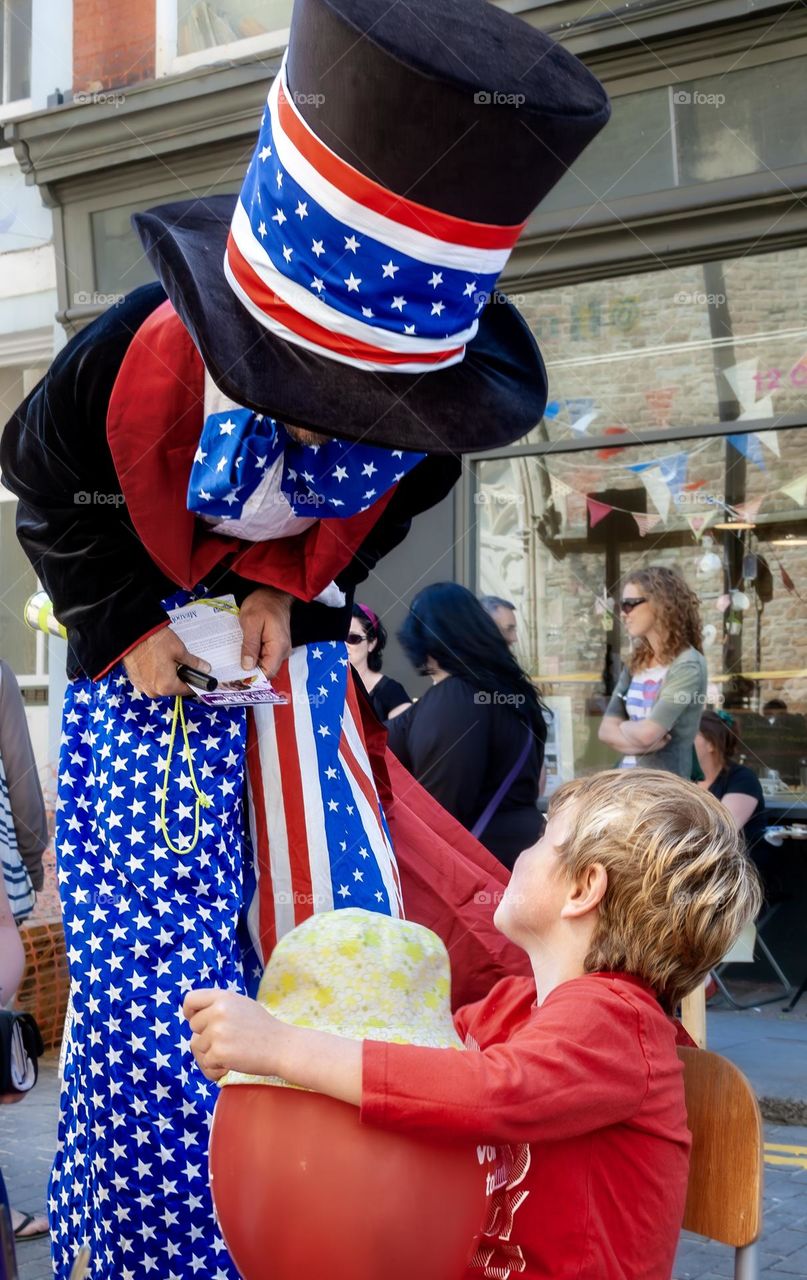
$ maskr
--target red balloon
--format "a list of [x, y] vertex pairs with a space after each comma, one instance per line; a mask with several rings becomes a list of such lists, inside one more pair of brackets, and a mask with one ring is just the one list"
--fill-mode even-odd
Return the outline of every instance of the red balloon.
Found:
[[223, 1087], [216, 1105], [210, 1140], [210, 1178], [217, 1218], [229, 1251], [244, 1280], [414, 1280], [461, 1280], [486, 1214], [485, 1174], [474, 1148], [362, 1126], [357, 1108], [318, 1094], [281, 1087], [243, 1084]]

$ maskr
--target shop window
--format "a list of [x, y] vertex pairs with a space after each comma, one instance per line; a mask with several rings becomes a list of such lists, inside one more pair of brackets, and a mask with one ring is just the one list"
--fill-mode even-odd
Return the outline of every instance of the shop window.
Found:
[[158, 74], [185, 70], [195, 66], [230, 58], [282, 50], [287, 42], [293, 0], [157, 0], [158, 47]]
[[[233, 190], [233, 182], [205, 187], [201, 190], [186, 188], [170, 194], [160, 194], [139, 202], [91, 212], [90, 218], [96, 292], [79, 291], [74, 296], [75, 300], [95, 303], [103, 308], [113, 304], [117, 299], [140, 285], [154, 281], [156, 276], [139, 238], [131, 225], [131, 214], [171, 201], [225, 193]], [[232, 171], [239, 174], [247, 162], [245, 157], [243, 161], [233, 162]], [[259, 122], [256, 115], [256, 135]]]
[[807, 106], [807, 80], [802, 59], [794, 58], [615, 97], [611, 122], [541, 204], [541, 212], [609, 204], [622, 198], [695, 185], [802, 164], [807, 160], [807, 144], [800, 123]]
[[[712, 702], [731, 708], [742, 740], [741, 751], [770, 794], [807, 791], [807, 632], [803, 623], [807, 589], [807, 438], [804, 428], [778, 426], [784, 415], [804, 414], [807, 379], [807, 312], [799, 279], [807, 273], [807, 249], [534, 294], [523, 306], [548, 358], [553, 409], [527, 443], [555, 445], [553, 453], [525, 452], [522, 444], [509, 455], [476, 461], [476, 588], [513, 599], [519, 612], [519, 658], [548, 696], [566, 741], [556, 778], [614, 765], [618, 757], [597, 739], [598, 724], [627, 648], [616, 601], [631, 570], [649, 564], [676, 565], [700, 598]], [[648, 430], [678, 427], [680, 432], [664, 443], [642, 439]], [[734, 420], [760, 422], [755, 432], [732, 430]], [[714, 288], [723, 296], [719, 303], [693, 297]], [[698, 426], [710, 426], [721, 434], [697, 435]], [[630, 313], [630, 327], [612, 320]]]
[[31, 42], [32, 0], [0, 0], [0, 101], [1, 105], [16, 104], [29, 99], [31, 95]]

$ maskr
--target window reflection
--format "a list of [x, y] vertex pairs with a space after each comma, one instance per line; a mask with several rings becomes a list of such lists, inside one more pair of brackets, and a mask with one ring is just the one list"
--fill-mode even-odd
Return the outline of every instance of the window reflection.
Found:
[[595, 451], [561, 455], [484, 459], [477, 464], [477, 558], [479, 592], [503, 592], [516, 603], [519, 614], [519, 660], [572, 720], [574, 773], [588, 772], [615, 764], [614, 753], [597, 741], [597, 728], [626, 646], [617, 607], [620, 586], [632, 570], [651, 563], [678, 567], [700, 598], [712, 703], [732, 710], [747, 764], [758, 773], [768, 794], [807, 786], [807, 634], [803, 624], [807, 579], [807, 457], [800, 429], [771, 431], [757, 453], [748, 436], [745, 453], [724, 437], [692, 438], [665, 445], [633, 445], [603, 459]]

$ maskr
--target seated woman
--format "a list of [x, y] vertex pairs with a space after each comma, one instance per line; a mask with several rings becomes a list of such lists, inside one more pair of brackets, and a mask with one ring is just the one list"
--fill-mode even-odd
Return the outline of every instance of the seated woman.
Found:
[[547, 727], [538, 693], [512, 654], [495, 623], [470, 591], [453, 582], [428, 586], [415, 597], [398, 639], [418, 672], [432, 678], [433, 686], [420, 700], [389, 723], [389, 745], [394, 754], [440, 804], [479, 839], [509, 869], [519, 853], [539, 839], [543, 821], [537, 808]]
[[714, 794], [731, 813], [744, 836], [747, 852], [756, 865], [763, 882], [766, 898], [769, 902], [781, 895], [781, 887], [775, 872], [776, 851], [763, 840], [766, 827], [765, 802], [759, 779], [749, 767], [735, 762], [734, 757], [738, 743], [731, 715], [707, 709], [702, 713], [699, 729], [694, 740], [695, 749], [704, 778], [698, 785]]
[[353, 603], [350, 631], [347, 636], [348, 654], [352, 666], [360, 678], [378, 719], [383, 722], [399, 714], [412, 703], [403, 685], [382, 673], [382, 653], [387, 641], [387, 632], [380, 619], [366, 604]]

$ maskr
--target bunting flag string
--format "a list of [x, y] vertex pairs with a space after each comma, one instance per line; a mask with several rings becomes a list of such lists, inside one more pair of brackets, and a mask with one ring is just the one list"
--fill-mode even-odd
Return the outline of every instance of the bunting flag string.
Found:
[[634, 513], [634, 518], [636, 522], [640, 536], [644, 537], [656, 527], [661, 521], [661, 515], [652, 513]]

